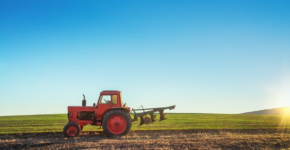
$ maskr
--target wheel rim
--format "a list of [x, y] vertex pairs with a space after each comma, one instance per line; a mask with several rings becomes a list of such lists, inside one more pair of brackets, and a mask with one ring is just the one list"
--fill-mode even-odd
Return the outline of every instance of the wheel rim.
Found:
[[71, 126], [68, 127], [66, 131], [67, 135], [71, 137], [76, 136], [76, 135], [78, 132], [78, 130], [76, 126], [71, 125]]
[[117, 135], [123, 133], [125, 130], [127, 125], [126, 121], [124, 117], [120, 115], [115, 115], [111, 116], [108, 120], [107, 125], [108, 130], [113, 134]]

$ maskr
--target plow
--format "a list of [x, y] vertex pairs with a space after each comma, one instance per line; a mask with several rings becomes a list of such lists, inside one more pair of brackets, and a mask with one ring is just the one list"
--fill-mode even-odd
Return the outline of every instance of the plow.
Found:
[[[93, 103], [93, 106], [86, 106], [86, 102], [85, 95], [83, 95], [82, 106], [68, 106], [68, 123], [64, 127], [63, 132], [65, 137], [74, 137], [78, 136], [81, 131], [82, 131], [84, 126], [89, 124], [94, 126], [98, 126], [103, 129], [106, 135], [110, 137], [117, 136], [127, 135], [130, 131], [132, 126], [132, 122], [140, 120], [140, 126], [144, 124], [149, 124], [156, 121], [156, 114], [159, 113], [160, 117], [159, 121], [162, 121], [166, 119], [166, 115], [164, 112], [166, 109], [171, 110], [175, 108], [175, 105], [170, 106], [166, 107], [150, 108], [144, 108], [136, 109], [132, 109], [122, 102], [121, 93], [120, 91], [101, 91], [97, 104]], [[131, 113], [134, 116], [131, 119]]]
[[[155, 119], [156, 117], [155, 112], [159, 112], [160, 116], [160, 120], [159, 121], [165, 120], [166, 118], [166, 113], [165, 115], [164, 110], [168, 109], [171, 110], [175, 108], [175, 105], [167, 107], [153, 108], [145, 108], [144, 110], [143, 105], [142, 107], [141, 105], [142, 109], [132, 109], [132, 110], [134, 113], [134, 119], [133, 117], [132, 122], [134, 121], [138, 121], [138, 117], [139, 117], [141, 121], [140, 120], [140, 125], [143, 125], [145, 122], [145, 124], [149, 124], [156, 121]], [[146, 116], [149, 115], [150, 117]], [[143, 112], [140, 112], [141, 111]]]

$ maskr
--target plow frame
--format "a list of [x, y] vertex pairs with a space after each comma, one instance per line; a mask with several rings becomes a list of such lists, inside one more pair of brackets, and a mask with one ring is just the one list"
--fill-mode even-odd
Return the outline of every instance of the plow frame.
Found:
[[[141, 104], [142, 109], [132, 109], [132, 110], [134, 114], [134, 119], [133, 117], [132, 122], [137, 121], [139, 116], [141, 121], [140, 124], [141, 125], [145, 123], [146, 124], [150, 124], [150, 123], [155, 121], [156, 115], [154, 115], [155, 112], [159, 112], [160, 116], [160, 120], [158, 121], [161, 121], [167, 119], [166, 117], [166, 113], [165, 115], [164, 110], [168, 109], [170, 110], [175, 109], [175, 105], [170, 106], [166, 107], [150, 108], [143, 108], [143, 107]], [[150, 115], [150, 117], [147, 117], [147, 115]], [[141, 111], [143, 112], [140, 112]]]

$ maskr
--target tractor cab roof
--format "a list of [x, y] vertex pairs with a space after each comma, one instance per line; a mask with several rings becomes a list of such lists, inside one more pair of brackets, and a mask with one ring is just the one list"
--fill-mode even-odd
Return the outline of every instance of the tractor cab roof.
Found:
[[104, 90], [101, 92], [120, 92], [122, 91], [114, 90]]
[[121, 91], [115, 90], [104, 90], [100, 93], [103, 94], [114, 94], [121, 93]]

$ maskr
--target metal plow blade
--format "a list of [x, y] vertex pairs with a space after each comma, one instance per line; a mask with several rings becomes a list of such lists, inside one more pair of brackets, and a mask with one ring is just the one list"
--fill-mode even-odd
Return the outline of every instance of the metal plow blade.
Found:
[[153, 108], [143, 108], [143, 105], [142, 107], [141, 105], [142, 109], [132, 109], [134, 113], [134, 119], [133, 117], [132, 122], [134, 121], [138, 121], [138, 117], [140, 117], [140, 125], [147, 124], [149, 124], [155, 121], [156, 121], [156, 115], [154, 115], [155, 112], [159, 112], [160, 118], [159, 122], [160, 121], [165, 120], [166, 118], [166, 113], [165, 115], [164, 110], [168, 109], [171, 110], [175, 108], [175, 105], [167, 107]]

